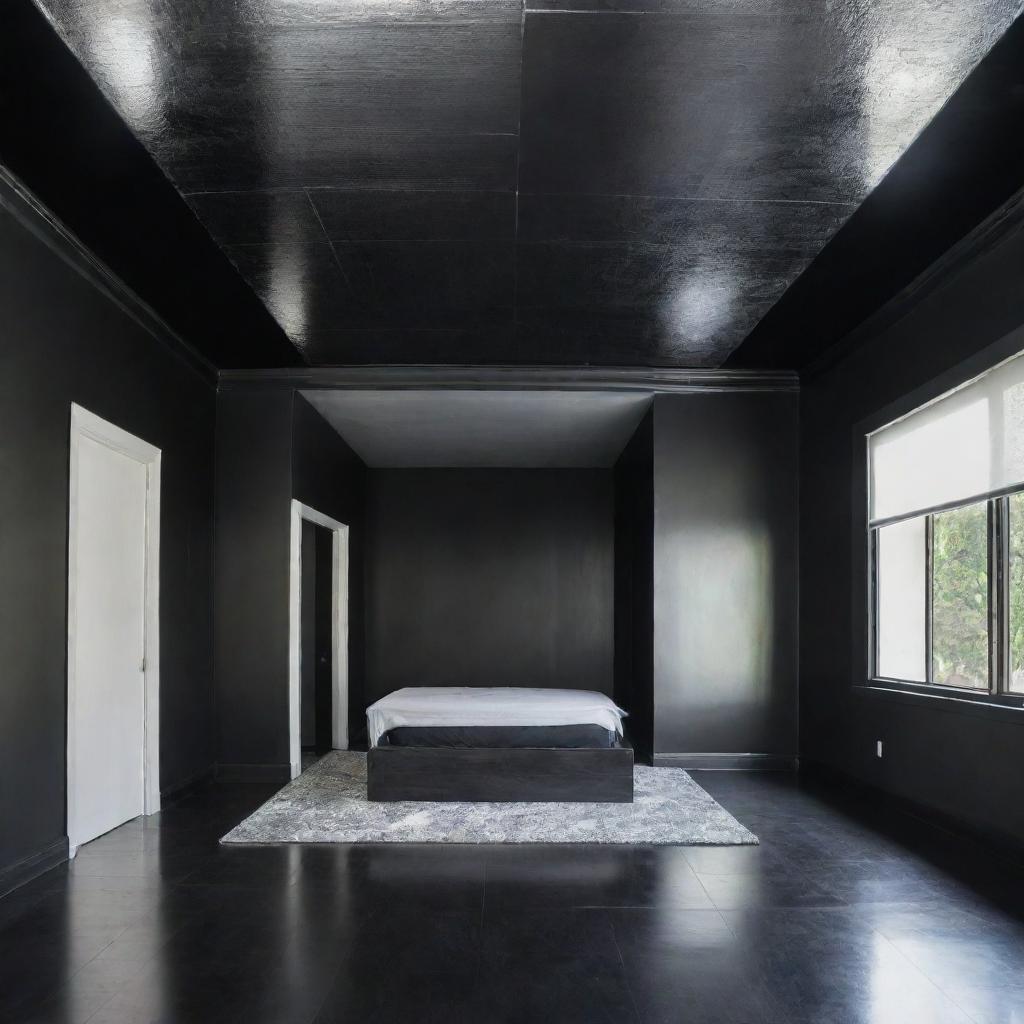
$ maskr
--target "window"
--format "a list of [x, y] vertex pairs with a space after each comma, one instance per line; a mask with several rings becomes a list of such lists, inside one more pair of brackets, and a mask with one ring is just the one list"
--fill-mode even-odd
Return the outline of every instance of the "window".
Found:
[[1016, 493], [1008, 497], [1008, 555], [1009, 559], [1008, 614], [1010, 663], [1008, 671], [1007, 690], [1012, 693], [1024, 694], [1024, 494]]
[[877, 532], [876, 574], [878, 634], [878, 674], [884, 677], [912, 681], [927, 682], [927, 563], [926, 519], [922, 517], [881, 527]]
[[874, 681], [1017, 705], [1024, 703], [1024, 354], [868, 436], [871, 605], [870, 675]]
[[987, 689], [989, 684], [989, 585], [988, 516], [986, 503], [976, 503], [929, 516], [931, 524], [930, 623], [931, 649], [931, 679], [941, 685]]

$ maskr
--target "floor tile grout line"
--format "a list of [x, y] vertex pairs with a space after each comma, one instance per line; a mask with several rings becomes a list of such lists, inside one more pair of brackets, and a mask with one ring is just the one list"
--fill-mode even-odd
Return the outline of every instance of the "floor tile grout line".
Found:
[[609, 926], [611, 931], [612, 939], [620, 964], [623, 979], [633, 1010], [634, 1019], [640, 1024], [642, 1018], [634, 991], [630, 981], [629, 972], [626, 966], [618, 939], [614, 918], [609, 914]]
[[[93, 957], [70, 975], [62, 985], [57, 987], [52, 994], [44, 1000], [44, 1004], [51, 998], [56, 998], [64, 990], [72, 987], [74, 981], [85, 969], [98, 960], [100, 956], [124, 935], [132, 926], [136, 920], [142, 920], [145, 915], [140, 915], [129, 924], [124, 927], [112, 941], [105, 946]], [[87, 1024], [96, 1017], [113, 1001], [117, 994], [116, 990], [110, 992], [109, 996], [84, 1020], [82, 1024]], [[139, 969], [147, 962], [143, 961]]]
[[879, 938], [890, 947], [903, 960], [908, 964], [933, 988], [959, 1010], [969, 1020], [976, 1024], [980, 1024], [977, 1018], [970, 1013], [958, 1002], [954, 996], [945, 990], [941, 984], [932, 978], [931, 974], [922, 967], [912, 958], [895, 944], [891, 938], [869, 924], [872, 934]]

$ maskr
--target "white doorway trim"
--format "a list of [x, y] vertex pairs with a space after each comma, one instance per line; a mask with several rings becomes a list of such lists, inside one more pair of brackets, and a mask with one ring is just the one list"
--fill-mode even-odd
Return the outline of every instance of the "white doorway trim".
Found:
[[79, 452], [81, 438], [88, 438], [144, 465], [146, 469], [145, 569], [143, 662], [144, 710], [142, 763], [144, 812], [148, 816], [160, 810], [159, 721], [160, 650], [159, 617], [160, 476], [161, 453], [159, 449], [95, 415], [73, 402], [71, 408], [69, 486], [67, 688], [67, 763], [66, 777], [67, 811], [66, 821], [70, 855], [74, 856], [82, 838], [78, 832], [72, 778], [75, 763], [77, 682], [76, 673], [77, 610], [79, 535]]
[[348, 749], [348, 623], [349, 527], [293, 499], [291, 505], [289, 597], [289, 750], [291, 778], [297, 777], [301, 771], [301, 578], [302, 521], [306, 520], [331, 531], [333, 540], [332, 547], [332, 745], [334, 749]]

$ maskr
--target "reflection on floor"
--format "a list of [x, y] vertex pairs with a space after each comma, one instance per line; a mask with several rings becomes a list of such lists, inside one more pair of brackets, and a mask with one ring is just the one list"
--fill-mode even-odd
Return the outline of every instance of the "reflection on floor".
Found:
[[1024, 1020], [1024, 878], [1020, 870], [920, 823], [842, 801], [775, 774], [698, 773], [699, 782], [763, 839], [761, 848], [456, 847], [219, 847], [216, 839], [268, 796], [269, 787], [217, 784], [148, 820], [136, 820], [82, 849], [77, 859], [0, 901], [0, 1020], [38, 1022], [412, 1022], [596, 1022], [872, 1024], [1009, 1024]]

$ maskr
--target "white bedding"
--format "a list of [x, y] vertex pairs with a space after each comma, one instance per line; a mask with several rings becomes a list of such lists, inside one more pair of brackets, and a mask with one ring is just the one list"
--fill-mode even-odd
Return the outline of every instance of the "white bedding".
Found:
[[622, 735], [622, 719], [627, 714], [605, 695], [594, 691], [503, 687], [409, 687], [396, 690], [367, 708], [368, 731], [371, 745], [376, 745], [383, 734], [395, 727], [469, 726], [535, 726], [594, 725]]

